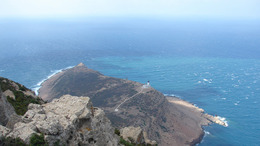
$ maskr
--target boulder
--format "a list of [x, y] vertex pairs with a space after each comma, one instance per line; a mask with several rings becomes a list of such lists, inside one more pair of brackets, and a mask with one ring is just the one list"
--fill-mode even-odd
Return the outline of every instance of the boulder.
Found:
[[125, 127], [121, 129], [120, 130], [120, 136], [124, 137], [122, 138], [128, 141], [129, 142], [135, 143], [138, 144], [145, 142], [142, 140], [144, 139], [143, 136], [142, 129], [139, 127], [135, 127], [131, 126], [129, 127]]
[[3, 139], [1, 138], [6, 137], [6, 135], [10, 133], [11, 130], [1, 125], [0, 126], [0, 139]]
[[119, 137], [114, 134], [114, 130], [111, 126], [110, 121], [106, 117], [104, 111], [98, 108], [94, 108], [88, 97], [80, 97], [65, 95], [60, 98], [56, 99], [49, 103], [41, 105], [31, 104], [28, 107], [28, 111], [24, 115], [21, 122], [16, 123], [13, 130], [7, 135], [14, 138], [18, 137], [25, 141], [28, 145], [33, 132], [37, 134], [43, 133], [45, 138], [49, 145], [53, 145], [55, 142], [59, 141], [60, 144], [69, 145], [106, 145], [111, 146], [118, 145], [118, 141]]

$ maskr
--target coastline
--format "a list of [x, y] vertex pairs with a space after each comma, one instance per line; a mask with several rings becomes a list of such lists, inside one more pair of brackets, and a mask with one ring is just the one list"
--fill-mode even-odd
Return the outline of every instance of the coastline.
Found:
[[75, 66], [69, 66], [67, 67], [62, 69], [51, 71], [53, 73], [51, 73], [45, 78], [39, 82], [35, 85], [34, 85], [32, 89], [35, 93], [37, 95], [39, 95], [39, 90], [42, 86], [43, 83], [55, 75], [63, 71], [74, 67]]
[[201, 128], [201, 132], [197, 138], [193, 139], [190, 145], [195, 145], [200, 143], [203, 139], [205, 135], [205, 130], [204, 132], [203, 126], [209, 126], [209, 125], [214, 123], [226, 127], [228, 126], [228, 123], [224, 120], [226, 119], [218, 116], [213, 116], [207, 113], [205, 113], [204, 109], [198, 107], [193, 104], [178, 97], [174, 96], [165, 96], [168, 101], [174, 106], [177, 107], [181, 112], [182, 110], [184, 114], [185, 112], [188, 116], [192, 116], [189, 114], [193, 114], [196, 120], [196, 121], [200, 121], [198, 123]]
[[[228, 124], [226, 120], [225, 122], [225, 118], [218, 116], [214, 116], [207, 113], [205, 113], [204, 109], [198, 107], [194, 105], [194, 104], [184, 100], [178, 97], [174, 96], [166, 96], [167, 100], [171, 103], [183, 106], [187, 108], [189, 108], [193, 110], [201, 113], [201, 117], [202, 117], [208, 120], [212, 123], [218, 124], [225, 127], [228, 127]], [[208, 126], [206, 125], [201, 125], [204, 126]]]
[[[215, 117], [206, 113], [205, 114], [203, 109], [196, 106], [195, 105], [180, 98], [175, 96], [169, 96], [165, 95], [163, 96], [168, 100], [167, 107], [169, 107], [169, 112], [171, 113], [167, 113], [169, 120], [167, 121], [174, 121], [175, 133], [174, 135], [167, 135], [168, 138], [168, 136], [175, 139], [177, 144], [181, 144], [181, 140], [182, 142], [185, 138], [186, 144], [191, 145], [195, 145], [199, 143], [203, 140], [205, 133], [203, 127], [203, 126], [207, 126], [212, 123], [216, 123], [226, 127], [225, 122], [221, 121], [218, 117]], [[53, 86], [54, 85], [61, 79], [61, 77], [68, 68], [63, 69], [59, 70], [51, 75], [45, 80], [41, 83], [41, 86], [39, 90], [40, 97], [46, 101], [52, 100], [46, 95], [51, 93], [54, 95], [57, 93], [52, 92]], [[82, 70], [78, 70], [79, 72]], [[165, 143], [167, 143], [166, 140]]]

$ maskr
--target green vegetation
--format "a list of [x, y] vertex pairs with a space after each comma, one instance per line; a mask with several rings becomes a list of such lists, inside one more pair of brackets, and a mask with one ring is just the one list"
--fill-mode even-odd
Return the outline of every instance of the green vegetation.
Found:
[[3, 92], [9, 89], [10, 90], [12, 91], [16, 89], [10, 84], [12, 84], [8, 79], [0, 77], [0, 86]]
[[15, 98], [15, 100], [8, 96], [7, 99], [9, 103], [11, 103], [15, 110], [18, 115], [23, 115], [27, 112], [29, 103], [40, 104], [40, 99], [38, 98], [36, 99], [31, 96], [27, 96], [20, 91], [16, 91], [14, 92]]
[[21, 85], [19, 85], [19, 90], [24, 91], [28, 90], [25, 86]]
[[0, 145], [3, 146], [26, 146], [26, 145], [20, 138], [16, 138], [14, 139], [10, 137], [6, 138], [2, 138], [0, 141]]
[[124, 145], [125, 146], [134, 146], [136, 144], [133, 144], [125, 140], [121, 137], [120, 138], [120, 142], [119, 143]]
[[22, 140], [19, 138], [10, 138], [12, 137], [4, 138], [0, 139], [0, 146], [48, 146], [47, 142], [45, 142], [44, 137], [44, 135], [43, 134], [39, 135], [38, 136], [35, 132], [30, 139], [30, 144], [28, 145]]
[[43, 134], [39, 135], [35, 133], [34, 133], [30, 139], [30, 146], [47, 146], [48, 145], [46, 141], [45, 143], [44, 136]]
[[114, 133], [119, 136], [120, 136], [120, 132], [116, 127], [114, 131]]
[[[23, 91], [25, 91], [29, 90], [29, 89], [22, 85], [18, 83], [11, 81], [8, 79], [0, 77], [0, 85], [1, 89], [3, 92], [7, 90], [8, 90], [12, 91], [15, 96], [15, 99], [12, 98], [8, 96], [7, 99], [9, 103], [11, 103], [15, 110], [18, 115], [23, 115], [27, 112], [28, 108], [28, 105], [31, 103], [37, 104], [41, 104], [42, 100], [39, 98], [35, 98], [31, 96], [28, 96], [23, 93]], [[14, 86], [18, 86], [19, 88], [20, 89], [15, 89], [18, 88]], [[14, 85], [15, 84], [17, 85]]]

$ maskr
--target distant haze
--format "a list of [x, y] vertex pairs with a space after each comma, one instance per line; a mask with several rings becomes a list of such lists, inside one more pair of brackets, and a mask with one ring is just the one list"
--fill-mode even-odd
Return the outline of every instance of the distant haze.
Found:
[[71, 17], [94, 16], [114, 16], [123, 17], [127, 16], [134, 17], [138, 16], [145, 17], [181, 17], [224, 18], [247, 18], [251, 19], [260, 18], [260, 0], [0, 0], [0, 17], [34, 17], [38, 18], [47, 17]]

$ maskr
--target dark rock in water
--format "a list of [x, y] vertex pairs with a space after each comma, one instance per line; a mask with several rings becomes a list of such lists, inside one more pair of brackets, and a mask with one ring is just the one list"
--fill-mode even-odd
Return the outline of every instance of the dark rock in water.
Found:
[[93, 105], [102, 108], [114, 126], [120, 128], [128, 126], [141, 127], [147, 135], [146, 135], [148, 139], [156, 140], [159, 145], [189, 145], [200, 140], [201, 136], [203, 135], [203, 131], [200, 125], [206, 125], [210, 122], [202, 116], [202, 111], [194, 111], [190, 109], [190, 107], [177, 105], [168, 102], [168, 101], [164, 95], [151, 87], [137, 82], [121, 79], [105, 76], [98, 72], [90, 69], [81, 63], [73, 68], [61, 72], [55, 75], [43, 83], [39, 91], [39, 96], [45, 100], [50, 101], [63, 95], [68, 94], [75, 96], [87, 96], [91, 98]]

